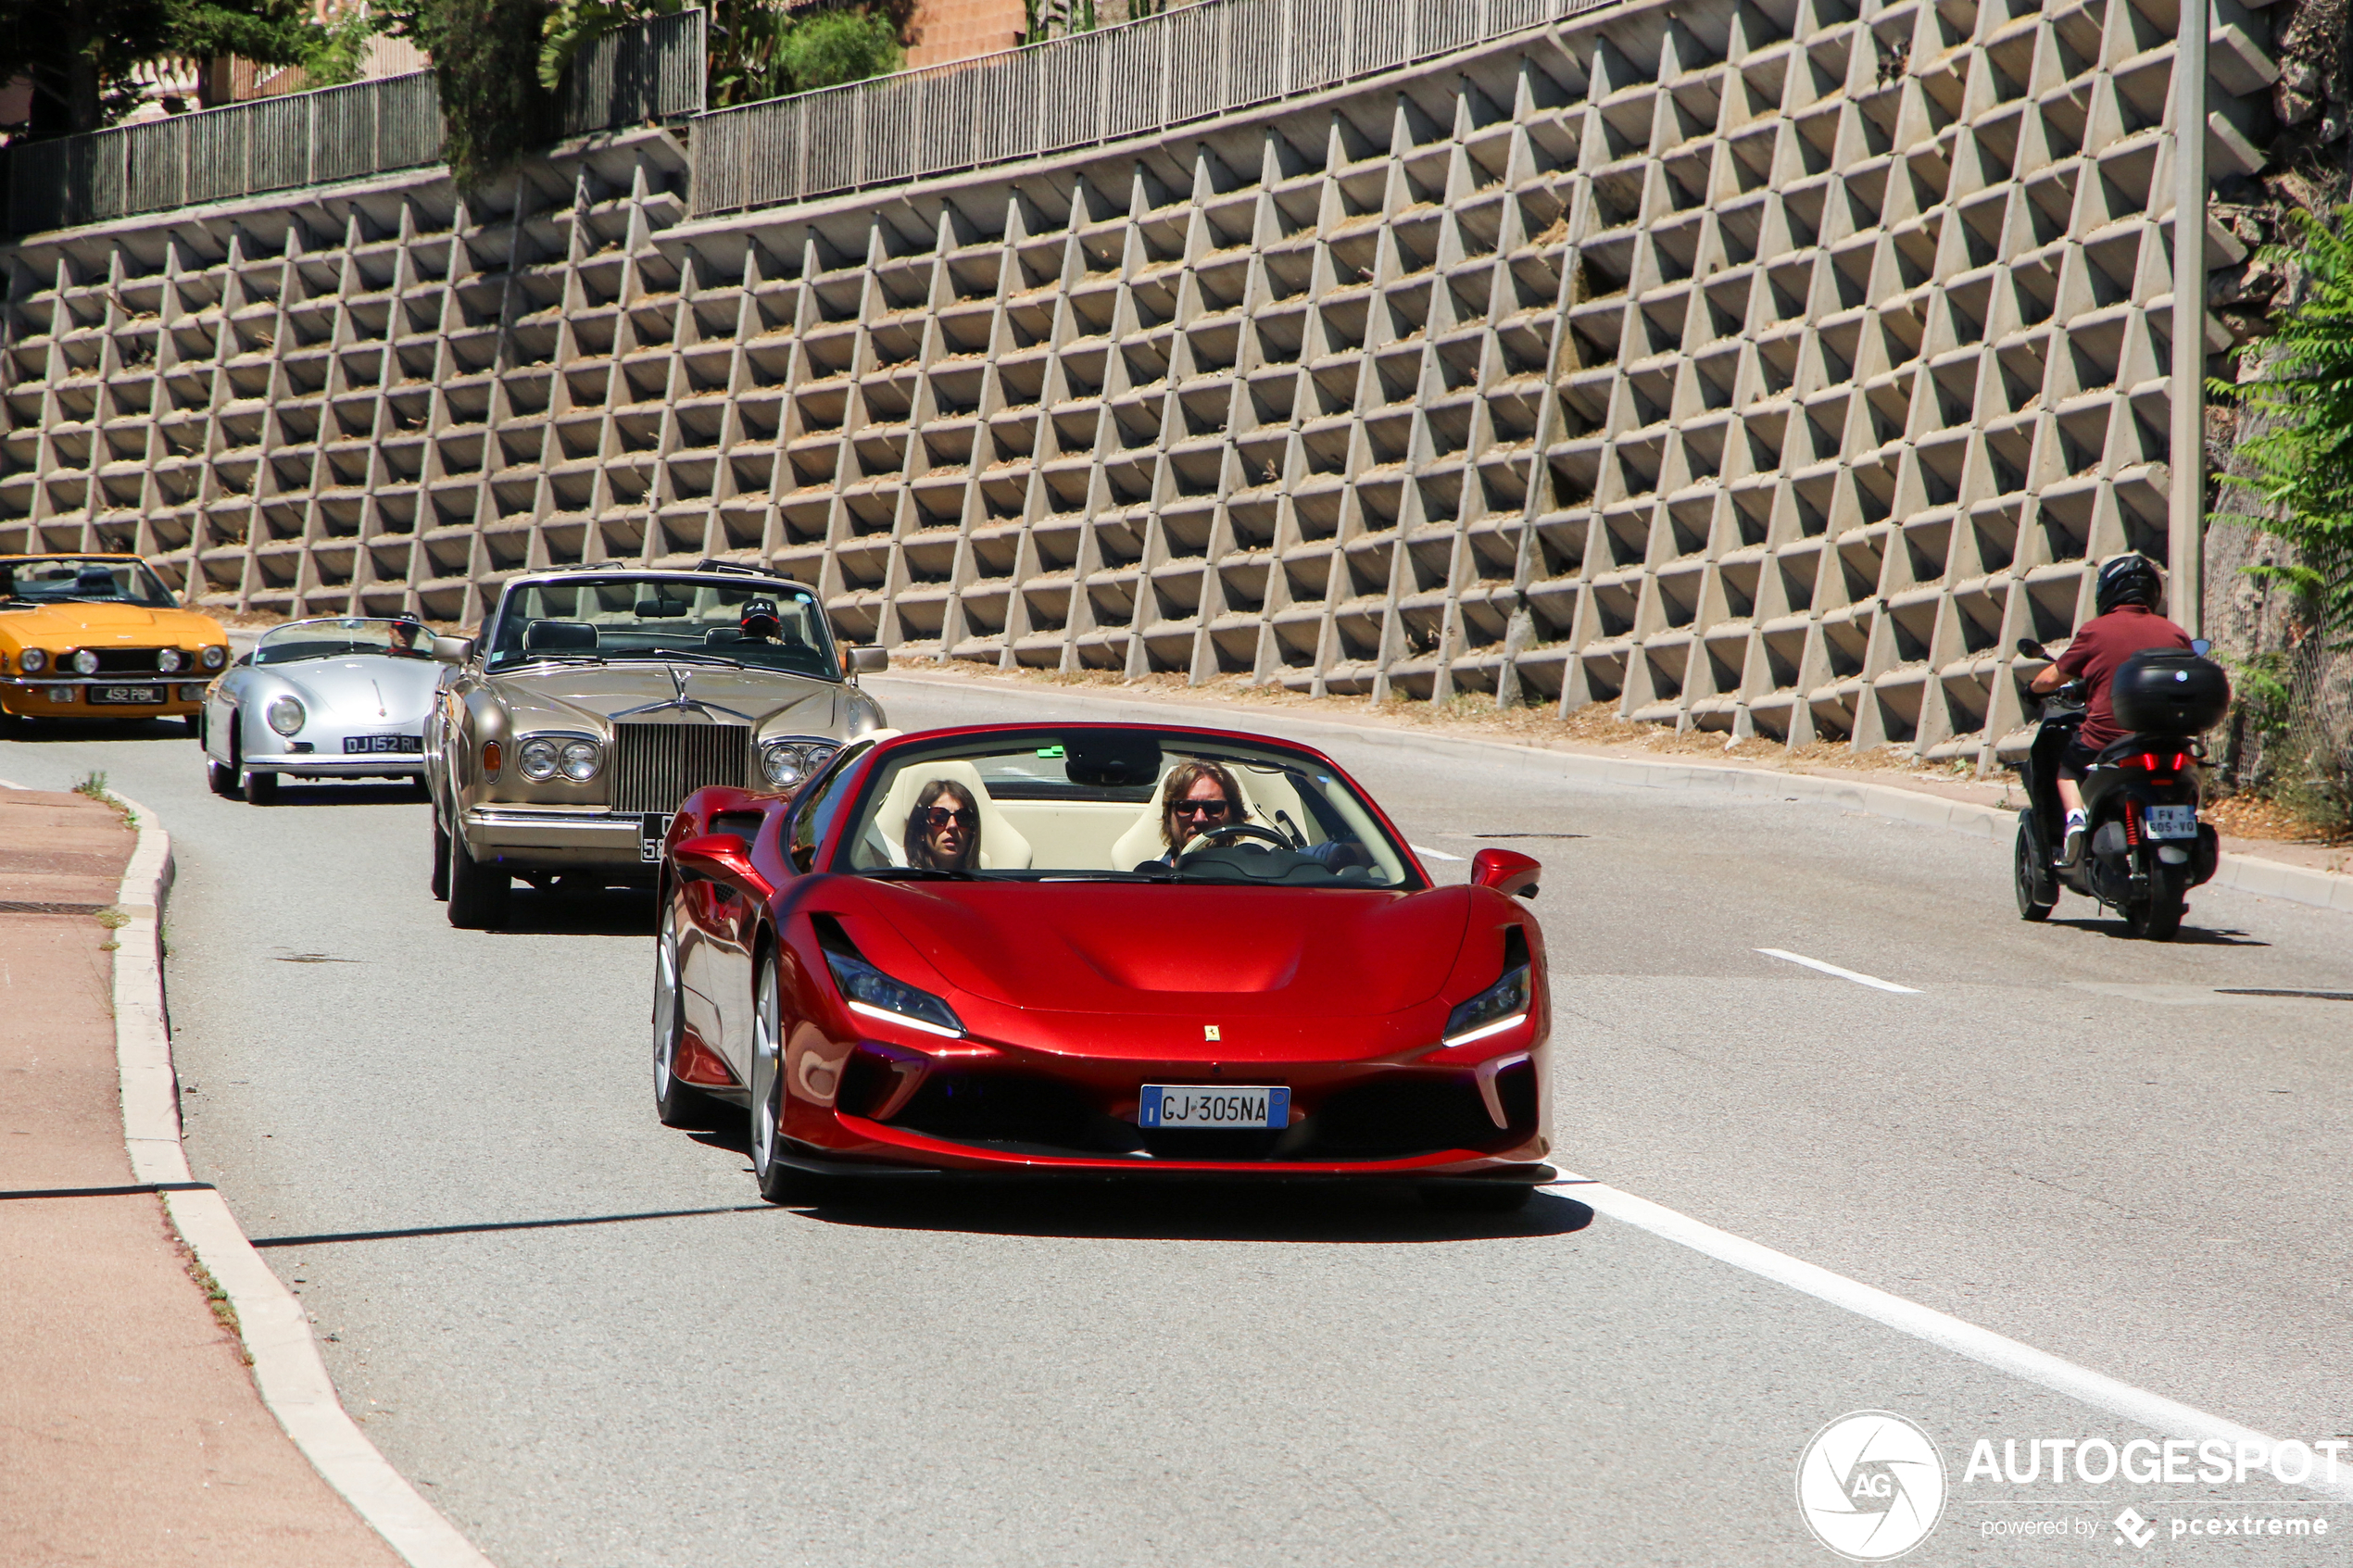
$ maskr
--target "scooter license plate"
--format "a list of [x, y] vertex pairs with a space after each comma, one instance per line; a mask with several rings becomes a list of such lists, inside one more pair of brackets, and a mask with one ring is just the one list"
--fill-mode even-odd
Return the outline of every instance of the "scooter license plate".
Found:
[[2197, 835], [2196, 808], [2186, 806], [2156, 806], [2145, 809], [2145, 832], [2150, 839], [2195, 839]]

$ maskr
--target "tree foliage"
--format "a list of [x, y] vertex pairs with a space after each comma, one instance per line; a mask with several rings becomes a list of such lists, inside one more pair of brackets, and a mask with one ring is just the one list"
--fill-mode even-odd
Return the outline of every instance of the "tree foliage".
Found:
[[132, 111], [142, 94], [132, 74], [138, 65], [159, 57], [234, 55], [268, 65], [302, 65], [319, 47], [327, 31], [313, 23], [299, 0], [0, 0], [0, 82], [24, 77], [32, 88], [30, 119], [19, 129], [30, 137], [43, 137], [98, 131]]
[[2272, 582], [2293, 593], [2309, 625], [2331, 644], [2353, 643], [2353, 206], [2337, 209], [2335, 230], [2300, 208], [2289, 213], [2298, 229], [2297, 243], [2267, 248], [2263, 258], [2289, 266], [2301, 282], [2298, 296], [2278, 319], [2260, 376], [2249, 382], [2210, 383], [2218, 401], [2236, 402], [2257, 417], [2258, 433], [2241, 442], [2235, 452], [2253, 473], [2221, 477], [2220, 489], [2247, 509], [2215, 512], [2215, 520], [2259, 530], [2292, 546], [2296, 561], [2249, 568], [2248, 573]]
[[[899, 40], [909, 5], [862, 6], [790, 11], [781, 0], [709, 0], [709, 100], [713, 107], [725, 107], [862, 80], [897, 69], [904, 57]], [[618, 28], [684, 9], [684, 0], [558, 0], [547, 16], [537, 69], [540, 82], [552, 91], [581, 47]]]
[[445, 130], [445, 149], [454, 182], [463, 191], [479, 191], [514, 168], [527, 151], [552, 139], [555, 99], [537, 76], [544, 9], [541, 0], [413, 0], [408, 7], [387, 9], [384, 23], [387, 31], [412, 39], [431, 57], [438, 86]]

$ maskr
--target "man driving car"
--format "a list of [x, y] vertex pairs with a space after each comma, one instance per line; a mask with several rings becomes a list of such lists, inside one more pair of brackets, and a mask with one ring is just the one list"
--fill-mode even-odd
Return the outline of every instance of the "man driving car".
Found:
[[2060, 862], [2071, 866], [2079, 858], [2087, 820], [2080, 782], [2103, 750], [2128, 733], [2114, 718], [2110, 687], [2117, 670], [2131, 655], [2151, 648], [2191, 648], [2192, 640], [2183, 629], [2156, 611], [2163, 587], [2156, 566], [2135, 552], [2109, 559], [2099, 571], [2095, 589], [2095, 617], [2080, 627], [2063, 654], [2030, 682], [2030, 691], [2045, 696], [2071, 680], [2085, 682], [2087, 705], [2082, 724], [2060, 756], [2056, 784], [2067, 814]]

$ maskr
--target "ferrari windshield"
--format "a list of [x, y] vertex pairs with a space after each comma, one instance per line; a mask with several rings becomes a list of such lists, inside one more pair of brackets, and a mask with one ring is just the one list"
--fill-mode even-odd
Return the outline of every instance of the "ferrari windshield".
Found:
[[256, 644], [253, 661], [258, 665], [280, 665], [306, 660], [359, 655], [430, 659], [430, 636], [419, 622], [386, 619], [344, 618], [294, 622], [270, 630]]
[[1420, 884], [1419, 877], [1364, 800], [1319, 758], [1287, 747], [1171, 731], [1088, 727], [943, 737], [936, 744], [895, 748], [865, 784], [836, 864], [877, 878], [1102, 879], [1345, 888], [1400, 888]]
[[539, 659], [614, 660], [671, 658], [731, 663], [837, 680], [841, 671], [823, 609], [808, 588], [785, 581], [750, 578], [738, 582], [583, 574], [521, 584], [506, 596], [484, 659], [493, 671]]
[[66, 602], [117, 602], [157, 608], [177, 608], [177, 599], [145, 563], [130, 558], [59, 556], [0, 561], [0, 599], [30, 604]]

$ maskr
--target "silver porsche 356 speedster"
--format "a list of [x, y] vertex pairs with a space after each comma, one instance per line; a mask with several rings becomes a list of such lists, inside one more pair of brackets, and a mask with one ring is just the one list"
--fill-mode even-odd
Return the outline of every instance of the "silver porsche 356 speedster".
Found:
[[274, 799], [281, 775], [303, 779], [406, 778], [422, 787], [422, 726], [442, 671], [431, 656], [431, 635], [414, 621], [371, 618], [326, 618], [291, 622], [270, 630], [208, 690], [197, 727], [210, 786], [216, 794], [266, 805]]
[[881, 648], [838, 648], [819, 599], [809, 588], [767, 570], [707, 560], [690, 571], [617, 570], [608, 565], [535, 572], [510, 578], [477, 638], [438, 638], [434, 656], [450, 666], [424, 730], [425, 763], [433, 804], [434, 887], [455, 926], [484, 929], [503, 923], [515, 878], [538, 887], [650, 884], [670, 818], [686, 795], [716, 784], [760, 791], [792, 789], [850, 740], [886, 727], [881, 706], [853, 684], [855, 673], [885, 667]]

